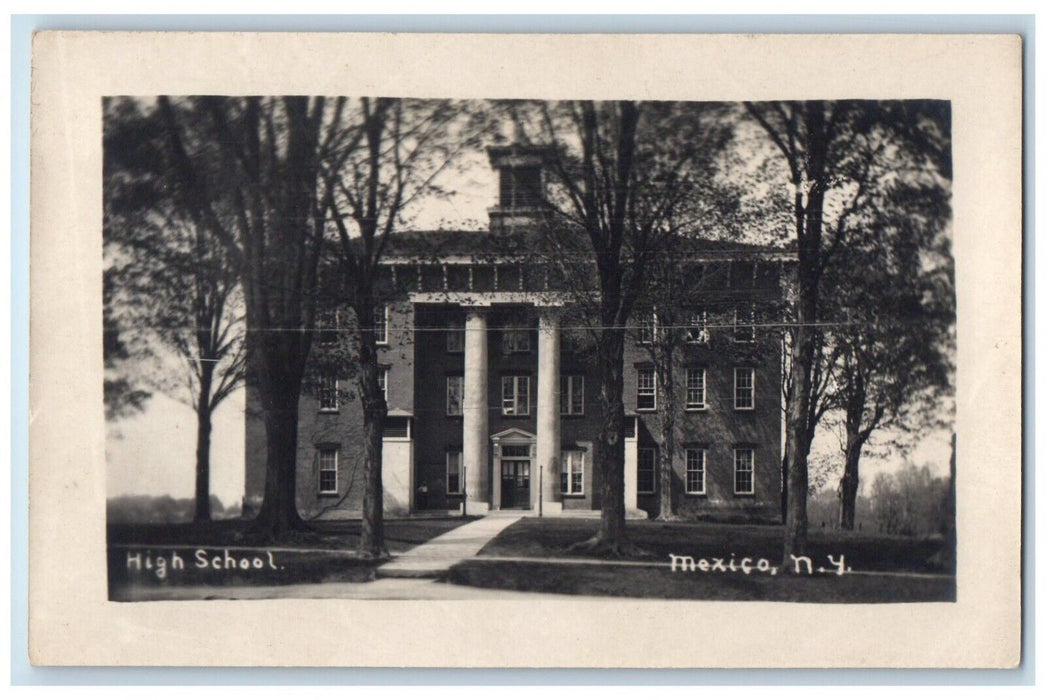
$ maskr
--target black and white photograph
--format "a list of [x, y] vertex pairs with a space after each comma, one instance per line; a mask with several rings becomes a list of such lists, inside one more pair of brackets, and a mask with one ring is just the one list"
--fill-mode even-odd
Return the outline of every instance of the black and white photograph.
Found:
[[1001, 668], [1021, 663], [1022, 567], [1021, 40], [1007, 35], [726, 35], [41, 32], [33, 41], [29, 645], [32, 662], [102, 666], [272, 666], [412, 668]]
[[108, 581], [112, 601], [273, 597], [440, 598], [587, 596], [823, 603], [955, 601], [955, 295], [951, 245], [951, 103], [932, 99], [741, 102], [421, 99], [355, 96], [173, 96], [104, 98], [104, 308]]

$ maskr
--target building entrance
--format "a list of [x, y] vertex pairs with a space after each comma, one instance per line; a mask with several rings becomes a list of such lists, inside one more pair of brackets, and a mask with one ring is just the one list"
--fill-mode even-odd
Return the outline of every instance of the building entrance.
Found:
[[527, 509], [531, 508], [530, 491], [530, 479], [531, 463], [528, 445], [506, 445], [502, 448], [501, 467], [501, 501], [500, 508], [505, 509]]

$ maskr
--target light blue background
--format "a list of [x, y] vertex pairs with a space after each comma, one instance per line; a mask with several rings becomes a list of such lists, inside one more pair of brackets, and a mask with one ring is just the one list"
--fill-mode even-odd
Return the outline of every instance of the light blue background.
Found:
[[[1034, 289], [1034, 177], [1034, 16], [835, 15], [713, 16], [539, 15], [527, 16], [227, 15], [17, 15], [11, 17], [11, 151], [12, 361], [11, 490], [11, 679], [13, 684], [186, 684], [190, 685], [261, 684], [312, 685], [347, 684], [566, 684], [667, 685], [671, 684], [780, 685], [827, 684], [985, 685], [1034, 683], [1034, 485], [1034, 397], [1033, 393], [1035, 330], [1032, 321]], [[637, 670], [270, 669], [78, 668], [30, 668], [27, 655], [28, 485], [27, 450], [28, 412], [29, 122], [31, 35], [35, 30], [67, 30], [352, 31], [451, 32], [654, 33], [820, 33], [825, 32], [890, 33], [1015, 33], [1024, 36], [1025, 204], [1024, 486], [1025, 490], [1023, 665], [1015, 671], [775, 670]]]

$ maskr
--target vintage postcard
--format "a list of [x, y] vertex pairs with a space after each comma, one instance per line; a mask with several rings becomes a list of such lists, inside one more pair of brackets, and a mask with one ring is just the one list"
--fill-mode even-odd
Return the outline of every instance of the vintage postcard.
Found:
[[705, 36], [43, 33], [33, 41], [30, 650], [34, 664], [595, 667], [1010, 667], [1021, 661], [1021, 42], [1013, 36]]

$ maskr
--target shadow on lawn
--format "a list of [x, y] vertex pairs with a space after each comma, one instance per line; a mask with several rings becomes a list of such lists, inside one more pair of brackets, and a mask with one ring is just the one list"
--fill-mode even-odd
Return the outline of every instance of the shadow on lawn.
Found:
[[[307, 530], [293, 533], [273, 544], [252, 529], [250, 520], [226, 520], [207, 523], [134, 524], [110, 524], [107, 529], [107, 557], [110, 600], [136, 599], [135, 589], [171, 586], [261, 586], [335, 582], [362, 582], [374, 580], [376, 567], [384, 560], [361, 559], [356, 554], [360, 533], [360, 521], [321, 521], [310, 523]], [[392, 553], [402, 552], [466, 523], [471, 519], [459, 518], [386, 520], [386, 544]]]
[[[489, 588], [569, 594], [728, 601], [769, 601], [823, 603], [868, 603], [954, 601], [956, 597], [955, 578], [939, 563], [950, 559], [942, 554], [944, 539], [891, 537], [860, 533], [818, 532], [810, 534], [808, 552], [815, 568], [813, 575], [791, 576], [735, 572], [670, 570], [669, 554], [692, 556], [695, 560], [764, 558], [776, 565], [780, 562], [783, 539], [782, 526], [693, 523], [634, 522], [627, 525], [631, 540], [645, 554], [598, 563], [571, 551], [570, 546], [591, 536], [598, 526], [590, 521], [528, 518], [512, 525], [481, 550], [479, 557], [452, 567], [447, 580], [453, 583]], [[854, 573], [839, 575], [815, 572], [830, 554], [837, 559], [841, 554]], [[530, 559], [534, 561], [483, 560], [483, 556]]]
[[[662, 523], [651, 521], [638, 521], [627, 524], [631, 541], [645, 553], [625, 560], [637, 561], [668, 562], [670, 554], [704, 557], [737, 557], [766, 558], [775, 564], [779, 563], [783, 545], [783, 528], [779, 525], [745, 525], [704, 522], [690, 523]], [[807, 553], [815, 560], [825, 561], [826, 557], [844, 555], [848, 566], [863, 571], [949, 573], [940, 563], [945, 542], [941, 537], [920, 538], [898, 537], [834, 531], [810, 532]], [[570, 546], [593, 535], [599, 525], [590, 521], [561, 518], [526, 518], [509, 527], [480, 551], [480, 556], [556, 558], [585, 557], [571, 552]]]

